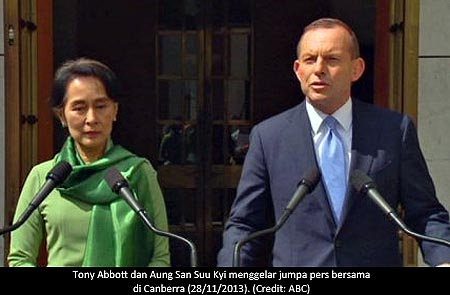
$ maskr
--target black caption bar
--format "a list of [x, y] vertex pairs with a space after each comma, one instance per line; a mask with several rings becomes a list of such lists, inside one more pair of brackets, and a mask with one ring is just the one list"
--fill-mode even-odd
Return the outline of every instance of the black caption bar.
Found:
[[0, 274], [4, 287], [9, 283], [14, 288], [23, 291], [36, 291], [43, 286], [49, 291], [73, 291], [90, 292], [94, 290], [115, 292], [113, 294], [147, 294], [151, 293], [190, 294], [225, 294], [229, 293], [250, 294], [282, 293], [303, 294], [328, 294], [332, 293], [359, 294], [378, 292], [389, 294], [393, 292], [412, 292], [416, 294], [422, 290], [428, 294], [442, 290], [450, 274], [447, 268], [289, 268], [136, 268], [54, 268], [0, 268]]

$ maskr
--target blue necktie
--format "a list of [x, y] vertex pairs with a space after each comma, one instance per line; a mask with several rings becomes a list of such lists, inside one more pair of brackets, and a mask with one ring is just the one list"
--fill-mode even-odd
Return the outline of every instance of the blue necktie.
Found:
[[333, 116], [327, 116], [324, 121], [328, 127], [328, 131], [322, 143], [321, 156], [321, 164], [322, 174], [337, 222], [340, 220], [343, 205], [345, 197], [347, 181], [346, 180], [346, 168], [345, 151], [343, 143], [336, 129], [338, 122]]

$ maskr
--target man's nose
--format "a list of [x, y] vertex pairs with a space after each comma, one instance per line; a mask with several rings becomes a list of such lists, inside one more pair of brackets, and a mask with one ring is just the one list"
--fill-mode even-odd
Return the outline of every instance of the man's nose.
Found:
[[325, 63], [323, 58], [319, 57], [318, 57], [315, 63], [314, 71], [316, 75], [323, 75], [325, 71]]

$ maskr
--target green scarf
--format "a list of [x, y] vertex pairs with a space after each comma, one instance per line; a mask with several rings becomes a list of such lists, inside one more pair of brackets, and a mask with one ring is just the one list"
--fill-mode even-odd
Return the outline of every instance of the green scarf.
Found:
[[92, 163], [88, 164], [83, 163], [79, 158], [73, 138], [69, 137], [66, 141], [60, 153], [55, 156], [56, 162], [64, 160], [70, 163], [73, 168], [72, 173], [58, 189], [63, 197], [72, 198], [91, 204], [92, 208], [83, 266], [145, 266], [150, 262], [153, 250], [152, 243], [153, 237], [134, 211], [129, 207], [127, 203], [111, 190], [104, 177], [109, 168], [115, 166], [129, 182], [131, 189], [136, 188], [132, 175], [137, 171], [138, 166], [148, 160], [140, 158], [118, 145], [111, 145], [103, 157]]

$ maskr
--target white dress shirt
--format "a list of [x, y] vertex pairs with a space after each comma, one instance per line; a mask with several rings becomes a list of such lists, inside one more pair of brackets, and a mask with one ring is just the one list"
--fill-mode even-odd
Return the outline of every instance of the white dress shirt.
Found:
[[[346, 155], [346, 179], [348, 182], [349, 169], [351, 158], [352, 127], [352, 101], [350, 97], [344, 105], [331, 115], [340, 123], [337, 126], [337, 130], [343, 142]], [[320, 154], [321, 156], [320, 150], [322, 141], [324, 140], [328, 130], [325, 125], [324, 120], [328, 115], [313, 107], [306, 97], [306, 110], [311, 123], [312, 131], [312, 136], [314, 143], [316, 158], [319, 164], [321, 163]]]

